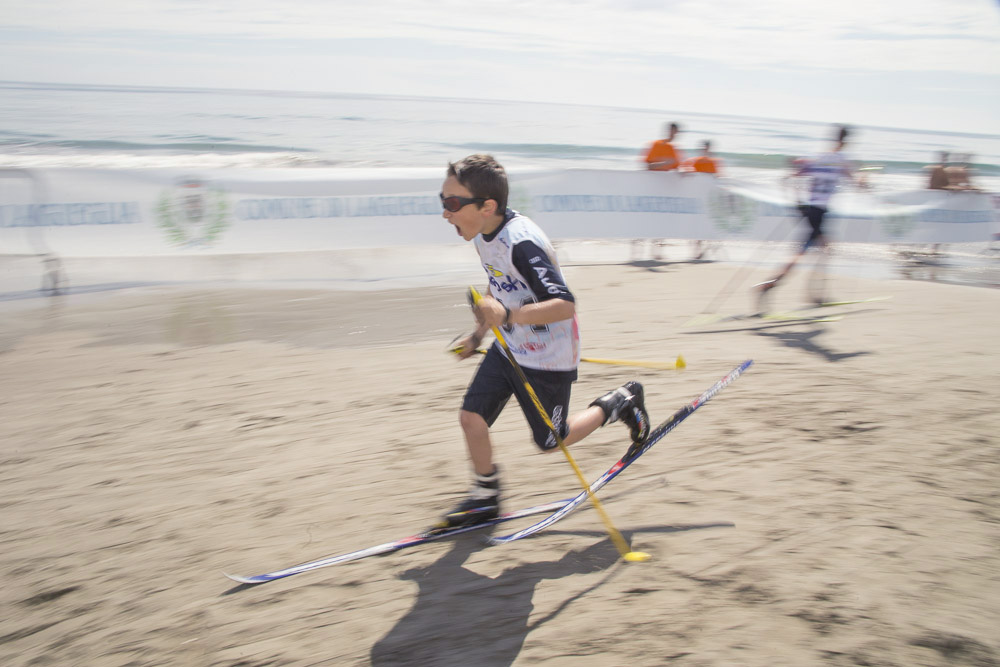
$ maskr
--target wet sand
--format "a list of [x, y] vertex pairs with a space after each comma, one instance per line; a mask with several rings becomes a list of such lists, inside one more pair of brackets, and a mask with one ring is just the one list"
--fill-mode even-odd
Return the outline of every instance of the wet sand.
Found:
[[[398, 538], [424, 528], [466, 490], [467, 466], [456, 413], [475, 365], [444, 354], [448, 341], [471, 326], [462, 285], [377, 292], [142, 287], [120, 292], [20, 303], [0, 320], [0, 568], [0, 662], [6, 665], [725, 665], [1000, 665], [1000, 456], [998, 442], [1000, 290], [841, 276], [828, 281], [833, 298], [892, 297], [888, 300], [823, 309], [835, 322], [736, 320], [684, 326], [711, 303], [719, 314], [749, 313], [748, 275], [730, 298], [716, 301], [737, 267], [646, 262], [569, 268], [587, 357], [670, 361], [681, 353], [690, 365], [682, 372], [584, 364], [572, 398], [575, 410], [629, 378], [643, 381], [654, 423], [663, 420], [747, 357], [756, 361], [746, 374], [669, 435], [601, 492], [607, 511], [635, 548], [653, 554], [648, 564], [621, 563], [594, 510], [584, 509], [533, 539], [489, 548], [474, 534], [252, 587], [237, 587], [221, 573], [253, 574]], [[578, 483], [561, 454], [542, 455], [530, 444], [523, 416], [512, 402], [494, 428], [507, 510], [575, 495]], [[627, 447], [625, 428], [615, 423], [573, 448], [588, 478], [601, 474]], [[774, 293], [777, 311], [802, 307], [804, 273]]]

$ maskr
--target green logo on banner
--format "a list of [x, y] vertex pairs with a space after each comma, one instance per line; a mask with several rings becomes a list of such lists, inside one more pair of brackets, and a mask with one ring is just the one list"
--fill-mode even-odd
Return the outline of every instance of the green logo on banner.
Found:
[[909, 234], [912, 230], [915, 221], [913, 215], [906, 213], [894, 213], [885, 215], [879, 217], [879, 223], [886, 236], [892, 239], [899, 239]]
[[229, 225], [229, 205], [224, 192], [210, 187], [203, 180], [196, 178], [181, 179], [174, 189], [163, 193], [157, 205], [157, 224], [164, 230], [168, 240], [174, 245], [190, 247], [211, 245]]
[[757, 218], [757, 202], [747, 197], [717, 187], [709, 196], [707, 202], [707, 208], [715, 227], [726, 232], [742, 233], [751, 228]]

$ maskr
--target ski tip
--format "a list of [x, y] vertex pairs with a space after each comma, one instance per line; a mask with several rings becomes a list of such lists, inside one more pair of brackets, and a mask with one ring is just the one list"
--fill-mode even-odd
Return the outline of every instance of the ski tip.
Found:
[[816, 307], [828, 307], [863, 304], [889, 300], [893, 297], [890, 295], [883, 295], [874, 297], [861, 299], [834, 301], [827, 301], [816, 304]]
[[680, 355], [678, 355], [675, 362], [675, 368], [679, 370], [686, 368], [687, 365], [685, 359]]
[[243, 584], [253, 585], [256, 584], [265, 583], [266, 579], [262, 579], [255, 577], [246, 577], [238, 575], [228, 574], [230, 573], [223, 572], [224, 575], [231, 580]]
[[651, 560], [651, 555], [644, 552], [632, 551], [627, 553], [623, 556], [624, 560], [628, 562], [646, 562]]
[[685, 328], [697, 326], [706, 326], [717, 322], [721, 320], [723, 316], [712, 313], [704, 313], [695, 316], [681, 326]]

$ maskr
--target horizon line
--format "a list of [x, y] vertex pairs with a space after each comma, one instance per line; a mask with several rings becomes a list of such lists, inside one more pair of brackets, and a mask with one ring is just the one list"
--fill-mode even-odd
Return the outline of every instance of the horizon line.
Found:
[[[330, 91], [309, 91], [286, 89], [218, 88], [192, 86], [187, 87], [139, 84], [76, 83], [36, 81], [0, 80], [0, 88], [48, 88], [68, 90], [83, 90], [115, 92], [138, 91], [207, 94], [205, 93], [278, 95], [319, 98], [353, 97], [449, 101], [459, 99], [464, 102], [530, 104], [614, 109], [618, 110], [651, 112], [680, 115], [696, 115], [712, 117], [783, 121], [827, 126], [841, 124], [833, 121], [820, 121], [779, 117], [719, 113], [715, 112], [688, 111], [638, 107], [529, 100], [518, 100], [487, 98], [458, 98], [428, 95], [369, 93]], [[850, 126], [896, 132], [916, 132], [975, 138], [1000, 139], [1000, 135], [981, 132], [965, 132], [924, 128], [896, 127], [850, 123], [841, 123]]]

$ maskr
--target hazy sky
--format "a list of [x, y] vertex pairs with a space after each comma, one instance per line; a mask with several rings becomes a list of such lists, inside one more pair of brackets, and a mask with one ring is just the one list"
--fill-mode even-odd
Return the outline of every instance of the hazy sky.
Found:
[[506, 1], [448, 0], [204, 0], [0, 0], [0, 79], [14, 81], [209, 87], [368, 93], [564, 102], [1000, 134], [1000, 2], [994, 0], [555, 0]]

